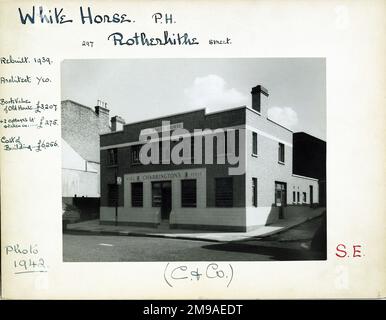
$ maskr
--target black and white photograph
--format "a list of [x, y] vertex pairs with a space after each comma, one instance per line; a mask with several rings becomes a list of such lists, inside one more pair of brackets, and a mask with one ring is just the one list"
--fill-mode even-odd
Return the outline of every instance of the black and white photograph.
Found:
[[181, 58], [175, 59], [68, 59], [61, 62], [61, 109], [63, 262], [200, 261], [268, 261], [327, 260], [326, 137], [326, 63], [324, 58]]
[[61, 300], [132, 300], [138, 311], [133, 318], [187, 315], [240, 315], [247, 309], [242, 301], [315, 299], [381, 299], [385, 294], [385, 154], [385, 26], [386, 2], [381, 0], [247, 1], [75, 1], [22, 1], [0, 0], [0, 102], [1, 294], [2, 299]]

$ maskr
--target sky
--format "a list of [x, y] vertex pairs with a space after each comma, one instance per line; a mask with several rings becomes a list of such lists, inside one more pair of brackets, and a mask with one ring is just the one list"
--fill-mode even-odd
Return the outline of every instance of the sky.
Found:
[[251, 88], [260, 84], [268, 90], [269, 94], [267, 101], [269, 117], [296, 132], [302, 131], [324, 140], [326, 136], [326, 89], [325, 58], [258, 58], [222, 59], [133, 59], [63, 60], [61, 67], [61, 100], [72, 100], [92, 108], [97, 105], [97, 100], [106, 101], [111, 116], [120, 115], [128, 123], [150, 119], [171, 114], [205, 108], [210, 112], [247, 105], [251, 106]]

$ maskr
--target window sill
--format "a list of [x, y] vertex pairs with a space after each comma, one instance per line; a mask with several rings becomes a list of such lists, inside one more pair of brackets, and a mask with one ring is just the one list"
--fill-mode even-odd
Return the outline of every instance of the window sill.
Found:
[[252, 153], [251, 156], [257, 158], [258, 158], [258, 154], [256, 154]]
[[285, 165], [285, 162], [279, 161], [278, 162], [279, 164], [284, 165]]

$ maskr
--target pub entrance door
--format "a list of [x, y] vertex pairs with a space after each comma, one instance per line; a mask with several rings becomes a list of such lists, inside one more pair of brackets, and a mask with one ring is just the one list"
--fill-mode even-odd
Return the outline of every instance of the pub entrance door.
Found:
[[171, 181], [158, 181], [156, 182], [152, 182], [152, 206], [155, 207], [159, 207], [161, 208], [160, 213], [161, 211], [161, 221], [169, 221], [170, 214], [172, 207], [172, 198], [171, 185]]
[[287, 184], [283, 182], [277, 182], [276, 180], [275, 185], [275, 203], [276, 207], [279, 207], [279, 219], [283, 219], [284, 217], [284, 208], [287, 204]]

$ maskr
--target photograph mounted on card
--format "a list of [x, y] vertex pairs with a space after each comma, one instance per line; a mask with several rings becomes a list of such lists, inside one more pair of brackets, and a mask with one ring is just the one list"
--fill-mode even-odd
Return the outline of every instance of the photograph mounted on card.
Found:
[[[69, 261], [259, 261], [326, 260], [326, 152], [325, 59], [219, 59], [180, 59], [64, 60], [61, 65], [62, 93], [61, 114], [62, 128], [63, 261]], [[151, 78], [144, 77], [144, 70], [151, 70]], [[291, 79], [291, 83], [283, 82], [283, 77]]]
[[[0, 101], [1, 269], [2, 296], [11, 299], [252, 299], [378, 298], [385, 295], [384, 174], [385, 151], [384, 64], [386, 3], [382, 1], [313, 1], [312, 5], [299, 1], [122, 1], [15, 2], [0, 0]], [[156, 309], [148, 307], [147, 314], [156, 314]]]

